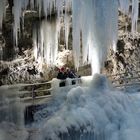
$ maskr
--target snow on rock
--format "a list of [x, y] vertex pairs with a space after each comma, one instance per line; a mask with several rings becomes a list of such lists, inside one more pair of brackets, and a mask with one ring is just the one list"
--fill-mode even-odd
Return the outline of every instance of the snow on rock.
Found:
[[55, 65], [60, 68], [61, 67], [67, 64], [68, 66], [68, 62], [69, 64], [71, 61], [71, 64], [73, 60], [72, 57], [72, 51], [71, 50], [67, 50], [63, 49], [63, 50], [58, 52], [58, 56], [56, 60]]

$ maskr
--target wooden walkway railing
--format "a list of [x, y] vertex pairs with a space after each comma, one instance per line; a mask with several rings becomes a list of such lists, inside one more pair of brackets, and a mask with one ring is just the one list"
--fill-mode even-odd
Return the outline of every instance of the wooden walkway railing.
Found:
[[[41, 101], [41, 100], [46, 98], [50, 99], [52, 96], [52, 94], [51, 93], [54, 88], [59, 88], [61, 83], [64, 83], [63, 87], [64, 86], [76, 86], [80, 84], [82, 84], [81, 79], [82, 78], [77, 78], [73, 79], [69, 79], [63, 80], [54, 79], [50, 81], [41, 83], [27, 84], [18, 85], [19, 91], [18, 96], [19, 96], [21, 101], [24, 102], [30, 102]], [[114, 87], [118, 88], [122, 88], [129, 87], [135, 85], [140, 85], [140, 71], [133, 71], [131, 76], [127, 73], [123, 73], [115, 75], [108, 75], [107, 77], [111, 80]]]
[[19, 96], [21, 100], [21, 101], [26, 102], [34, 101], [39, 100], [46, 98], [50, 98], [52, 97], [51, 93], [53, 89], [57, 87], [58, 88], [59, 88], [61, 83], [65, 84], [60, 87], [68, 86], [72, 86], [71, 87], [81, 84], [81, 79], [79, 78], [74, 78], [76, 79], [72, 79], [60, 80], [56, 79], [48, 82], [40, 83], [28, 84], [24, 84], [19, 87]]

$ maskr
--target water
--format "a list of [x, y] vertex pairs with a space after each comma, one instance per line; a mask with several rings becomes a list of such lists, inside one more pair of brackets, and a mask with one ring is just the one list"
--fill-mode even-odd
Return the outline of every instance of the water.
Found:
[[24, 106], [19, 100], [16, 93], [17, 91], [17, 87], [12, 88], [4, 87], [0, 88], [1, 93], [0, 100], [1, 105], [0, 110], [0, 140], [9, 140], [9, 138], [12, 140], [60, 140], [139, 140], [140, 134], [139, 135], [140, 127], [140, 96], [139, 92], [133, 90], [133, 93], [129, 92], [123, 92], [113, 88], [109, 82], [104, 76], [100, 75], [95, 75], [93, 79], [90, 75], [90, 77], [82, 77], [83, 86], [78, 86], [73, 88], [70, 86], [66, 87], [58, 88], [58, 81], [54, 79], [53, 84], [54, 89], [52, 93], [53, 98], [49, 102], [43, 101], [47, 105], [39, 109], [34, 115], [34, 122], [24, 126]]

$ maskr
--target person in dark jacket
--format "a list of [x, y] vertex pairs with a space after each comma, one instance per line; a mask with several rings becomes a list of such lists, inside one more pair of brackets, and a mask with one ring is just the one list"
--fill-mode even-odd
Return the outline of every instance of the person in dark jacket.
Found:
[[57, 76], [57, 79], [64, 80], [67, 78], [66, 73], [65, 75], [65, 70], [62, 66], [61, 70], [60, 68]]
[[[65, 68], [63, 66], [61, 69], [60, 68], [57, 76], [57, 79], [64, 80], [67, 78], [67, 77], [65, 73]], [[61, 81], [59, 86], [62, 87], [66, 85], [65, 82], [66, 81], [62, 81], [62, 83]]]
[[67, 78], [76, 78], [77, 76], [73, 71], [68, 68], [67, 67], [66, 72]]
[[[72, 78], [70, 79], [77, 78], [77, 76], [73, 71], [68, 68], [66, 68], [66, 74], [67, 78]], [[74, 80], [72, 80], [72, 85], [76, 84], [76, 81]]]

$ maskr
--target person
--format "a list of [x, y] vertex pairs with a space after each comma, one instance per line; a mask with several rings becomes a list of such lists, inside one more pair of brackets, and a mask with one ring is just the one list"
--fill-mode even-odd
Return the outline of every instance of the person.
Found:
[[[76, 74], [73, 72], [75, 71], [73, 71], [68, 68], [66, 68], [66, 74], [67, 78], [72, 78], [70, 79], [77, 78], [78, 78]], [[74, 80], [72, 80], [72, 85], [76, 84], [76, 81]]]
[[57, 79], [64, 80], [68, 77], [66, 76], [64, 67], [61, 68], [61, 70], [60, 68], [57, 76]]
[[76, 78], [77, 77], [75, 73], [71, 70], [68, 68], [66, 68], [66, 74], [67, 78]]
[[[57, 76], [57, 79], [64, 80], [67, 78], [67, 77], [65, 73], [65, 68], [63, 66], [61, 69], [60, 68]], [[66, 85], [65, 82], [66, 81], [62, 81], [62, 83], [61, 81], [59, 86], [62, 87]]]

